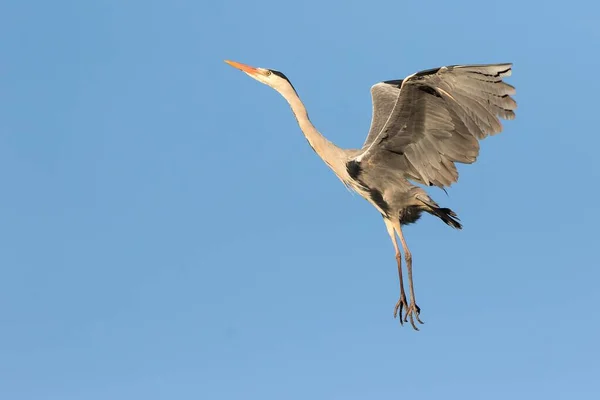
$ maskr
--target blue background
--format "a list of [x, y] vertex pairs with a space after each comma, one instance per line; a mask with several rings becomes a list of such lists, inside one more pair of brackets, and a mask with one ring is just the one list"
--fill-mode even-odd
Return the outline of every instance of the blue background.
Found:
[[[0, 280], [0, 398], [23, 399], [483, 399], [597, 399], [600, 392], [598, 226], [598, 130], [599, 6], [594, 2], [456, 1], [301, 1], [8, 1], [0, 3]], [[223, 63], [223, 58], [284, 71], [297, 88], [317, 128], [341, 147], [360, 147], [371, 120], [370, 86], [378, 81], [402, 78], [418, 70], [449, 64], [514, 62], [514, 74], [508, 81], [517, 87], [517, 120], [505, 123], [504, 133], [484, 141], [478, 163], [460, 167], [460, 181], [445, 194], [435, 188], [429, 192], [440, 203], [457, 211], [466, 229], [456, 232], [429, 215], [404, 230], [414, 257], [416, 291], [425, 324], [419, 333], [391, 318], [399, 290], [393, 250], [379, 213], [358, 195], [351, 195], [308, 147], [285, 101], [275, 92]]]

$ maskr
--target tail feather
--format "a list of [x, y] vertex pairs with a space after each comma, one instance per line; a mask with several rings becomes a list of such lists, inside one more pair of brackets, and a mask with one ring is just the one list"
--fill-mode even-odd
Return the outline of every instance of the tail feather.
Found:
[[455, 212], [448, 208], [432, 208], [430, 212], [431, 213], [439, 218], [448, 225], [456, 229], [462, 229], [462, 226], [458, 217]]
[[424, 209], [429, 213], [436, 216], [448, 225], [456, 229], [462, 229], [462, 224], [461, 226], [460, 220], [455, 212], [448, 208], [442, 208], [425, 193], [415, 195], [416, 199], [420, 201], [425, 205]]

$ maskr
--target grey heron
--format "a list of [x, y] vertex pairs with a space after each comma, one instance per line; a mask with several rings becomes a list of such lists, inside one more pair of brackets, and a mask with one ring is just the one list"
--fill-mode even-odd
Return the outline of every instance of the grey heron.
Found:
[[[516, 101], [510, 96], [515, 94], [515, 87], [503, 82], [503, 78], [511, 75], [512, 64], [454, 65], [420, 71], [400, 80], [390, 80], [377, 83], [371, 89], [373, 107], [371, 125], [366, 139], [361, 149], [342, 149], [325, 138], [311, 123], [306, 109], [297, 92], [287, 77], [279, 71], [263, 68], [257, 68], [227, 60], [229, 65], [239, 69], [256, 80], [273, 88], [287, 100], [300, 127], [311, 147], [345, 185], [358, 193], [373, 205], [381, 214], [395, 250], [400, 290], [400, 295], [394, 309], [394, 319], [398, 316], [401, 324], [409, 320], [414, 329], [418, 330], [415, 320], [421, 324], [420, 309], [416, 303], [413, 282], [412, 257], [402, 230], [402, 226], [416, 222], [423, 211], [435, 216], [454, 229], [462, 229], [459, 218], [451, 209], [440, 207], [419, 184], [426, 186], [448, 187], [459, 179], [455, 162], [467, 164], [475, 162], [479, 152], [479, 140], [503, 131], [499, 118], [509, 120], [515, 117]], [[404, 255], [408, 277], [410, 302], [407, 302], [403, 279], [401, 256], [396, 234], [400, 240]]]

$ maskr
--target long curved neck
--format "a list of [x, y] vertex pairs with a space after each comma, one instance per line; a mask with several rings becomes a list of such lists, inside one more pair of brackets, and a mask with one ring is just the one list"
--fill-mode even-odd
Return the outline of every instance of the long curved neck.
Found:
[[308, 116], [306, 108], [293, 88], [291, 87], [277, 91], [287, 100], [298, 123], [301, 130], [312, 148], [335, 173], [343, 181], [347, 180], [347, 173], [345, 164], [347, 160], [344, 150], [335, 145], [322, 135], [313, 125]]

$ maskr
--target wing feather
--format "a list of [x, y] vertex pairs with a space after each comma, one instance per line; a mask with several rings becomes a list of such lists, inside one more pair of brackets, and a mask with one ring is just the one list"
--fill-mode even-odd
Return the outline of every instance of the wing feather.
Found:
[[428, 70], [414, 74], [403, 80], [380, 82], [372, 87], [373, 113], [371, 128], [361, 151], [355, 156], [356, 160], [378, 168], [388, 168], [401, 169], [407, 178], [429, 185], [448, 186], [459, 179], [455, 163], [474, 163], [479, 155], [479, 140], [502, 131], [502, 126], [499, 119], [514, 119], [517, 105], [511, 95], [515, 95], [515, 88], [501, 80], [511, 75], [512, 64], [479, 65], [451, 66]]
[[367, 147], [375, 138], [380, 132], [387, 121], [387, 119], [391, 114], [399, 96], [402, 80], [396, 80], [377, 83], [371, 87], [371, 92], [373, 107], [371, 126], [363, 147]]

